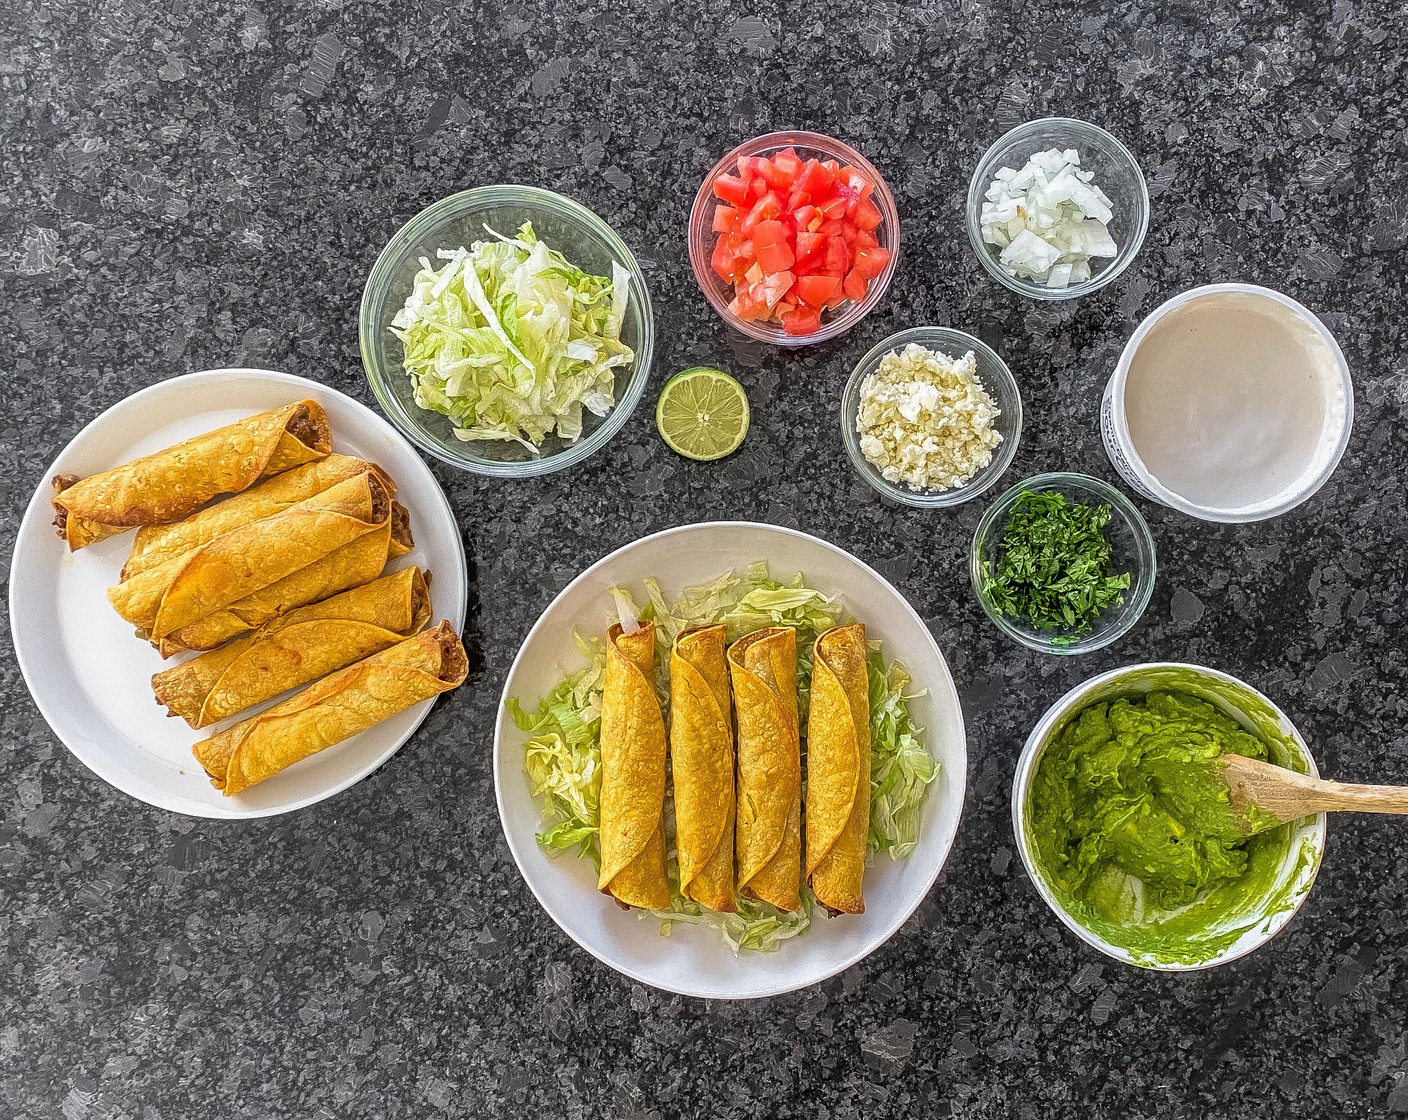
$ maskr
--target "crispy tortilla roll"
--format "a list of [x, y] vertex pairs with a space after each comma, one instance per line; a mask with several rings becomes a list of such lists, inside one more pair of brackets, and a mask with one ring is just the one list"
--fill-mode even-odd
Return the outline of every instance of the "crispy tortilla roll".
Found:
[[736, 848], [738, 893], [792, 912], [800, 908], [801, 838], [799, 721], [796, 685], [796, 634], [790, 626], [761, 629], [736, 641], [728, 650], [738, 731]]
[[150, 569], [108, 590], [108, 597], [119, 614], [157, 641], [186, 625], [234, 603], [318, 561], [360, 537], [374, 532], [390, 516], [392, 499], [374, 474], [367, 472], [344, 481], [276, 515], [236, 528], [185, 554]]
[[462, 644], [447, 620], [435, 627], [328, 676], [298, 694], [194, 746], [192, 751], [215, 785], [229, 797], [428, 698], [458, 687], [467, 676], [467, 659]]
[[128, 528], [181, 520], [218, 495], [242, 491], [265, 475], [274, 475], [325, 456], [331, 451], [331, 431], [323, 408], [313, 400], [306, 400], [262, 413], [81, 480], [68, 475], [55, 478], [56, 495], [52, 500], [58, 534], [74, 550]]
[[394, 483], [379, 467], [365, 460], [345, 455], [333, 454], [265, 480], [250, 488], [207, 507], [179, 522], [139, 527], [120, 578], [124, 581], [207, 543], [221, 534], [284, 511], [327, 490], [338, 483], [370, 471], [394, 498], [396, 490]]
[[815, 641], [808, 728], [806, 823], [806, 877], [818, 900], [831, 911], [856, 914], [864, 912], [862, 888], [869, 826], [870, 788], [870, 717], [864, 626], [855, 624], [827, 630]]
[[[228, 606], [180, 628], [165, 637], [152, 642], [164, 658], [183, 650], [212, 650], [234, 637], [256, 630], [289, 611], [375, 579], [383, 570], [389, 559], [408, 553], [413, 546], [406, 510], [394, 502], [390, 516], [375, 529], [308, 566]], [[150, 632], [139, 631], [140, 636], [151, 639]]]
[[277, 618], [256, 633], [153, 676], [152, 684], [157, 700], [195, 729], [204, 727], [372, 655], [420, 631], [429, 620], [430, 604], [425, 576], [414, 566]]
[[670, 661], [670, 752], [674, 790], [677, 850], [681, 895], [712, 911], [736, 911], [734, 884], [734, 757], [729, 676], [725, 653], [725, 627], [716, 625], [682, 632], [673, 643]]
[[607, 635], [605, 676], [601, 718], [600, 864], [599, 890], [612, 894], [622, 905], [646, 908], [668, 908], [670, 897], [666, 874], [663, 811], [666, 777], [666, 730], [654, 680], [655, 624], [645, 622], [638, 630], [625, 634], [619, 625], [613, 625]]

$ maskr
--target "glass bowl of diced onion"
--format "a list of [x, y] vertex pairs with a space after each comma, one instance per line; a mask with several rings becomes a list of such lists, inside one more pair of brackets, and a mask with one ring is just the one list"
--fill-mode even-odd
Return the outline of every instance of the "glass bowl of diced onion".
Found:
[[[919, 326], [890, 335], [870, 350], [857, 364], [843, 391], [841, 405], [842, 439], [857, 474], [888, 501], [921, 508], [933, 509], [957, 506], [989, 490], [1009, 468], [1016, 453], [1022, 429], [1022, 407], [1017, 381], [1001, 357], [981, 340], [956, 329], [939, 326]], [[974, 355], [973, 379], [983, 388], [997, 412], [991, 426], [1001, 437], [988, 463], [961, 484], [938, 489], [920, 489], [898, 478], [887, 478], [884, 467], [867, 456], [857, 424], [865, 383], [889, 354], [902, 352], [912, 344], [956, 362], [970, 352]]]
[[1117, 278], [1137, 256], [1148, 228], [1150, 195], [1136, 158], [1117, 138], [1093, 124], [1069, 118], [1048, 118], [1028, 122], [1004, 134], [980, 159], [970, 184], [965, 215], [969, 239], [981, 264], [998, 281], [1015, 292], [1039, 300], [1072, 299], [1097, 290]]

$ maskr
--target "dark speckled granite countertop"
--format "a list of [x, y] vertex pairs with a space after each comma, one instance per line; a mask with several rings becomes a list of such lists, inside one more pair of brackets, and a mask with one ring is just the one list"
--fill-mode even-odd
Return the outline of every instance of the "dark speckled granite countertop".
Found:
[[[296, 371], [368, 400], [354, 337], [359, 290], [378, 249], [401, 221], [452, 189], [496, 181], [538, 182], [602, 213], [644, 259], [661, 341], [650, 396], [673, 369], [708, 360], [738, 371], [756, 410], [746, 449], [723, 465], [686, 464], [661, 446], [646, 407], [583, 468], [525, 484], [484, 481], [436, 465], [478, 567], [473, 636], [486, 665], [381, 772], [325, 804], [274, 820], [226, 826], [157, 812], [97, 783], [52, 735], [32, 705], [8, 647], [0, 674], [0, 1115], [18, 1120], [418, 1117], [1366, 1117], [1408, 1112], [1408, 831], [1395, 820], [1334, 820], [1321, 879], [1301, 915], [1264, 952], [1215, 972], [1170, 978], [1123, 968], [1082, 947], [1041, 903], [1016, 858], [1006, 802], [1018, 747], [1041, 710], [1077, 680], [1124, 662], [1178, 657], [1227, 669], [1262, 687], [1297, 719], [1329, 775], [1408, 783], [1405, 292], [1408, 222], [1402, 8], [1384, 0], [1283, 5], [994, 2], [670, 6], [659, 2], [343, 3], [23, 0], [0, 14], [0, 547], [7, 572], [15, 523], [49, 459], [97, 412], [141, 387], [181, 372], [242, 363]], [[842, 976], [794, 996], [746, 1005], [699, 1004], [627, 983], [578, 950], [545, 919], [512, 865], [494, 810], [488, 751], [498, 687], [529, 623], [573, 573], [624, 541], [679, 522], [727, 516], [806, 526], [881, 568], [928, 619], [956, 674], [970, 728], [970, 795], [958, 842], [936, 889], [890, 944]], [[1062, 467], [1113, 477], [1093, 422], [1099, 392], [1133, 324], [1167, 295], [1218, 278], [1265, 281], [1316, 309], [1339, 338], [1356, 376], [1356, 427], [1343, 466], [1314, 500], [1272, 523], [1219, 528], [1143, 503], [1160, 548], [1161, 578], [1145, 621], [1116, 646], [1080, 660], [1047, 659], [1002, 642], [969, 598], [962, 556], [984, 502], [937, 514], [880, 505], [847, 465], [832, 411], [853, 360], [892, 329], [934, 321], [972, 330], [1003, 352], [1022, 384], [1029, 423], [1010, 477]], [[746, 136], [788, 125], [831, 131], [860, 147], [890, 178], [904, 219], [905, 261], [880, 310], [842, 339], [791, 355], [731, 338], [694, 288], [681, 233], [696, 181], [720, 152]], [[1144, 252], [1119, 282], [1076, 305], [1022, 302], [981, 273], [962, 235], [961, 202], [977, 154], [1006, 127], [1055, 111], [1106, 124], [1141, 157], [1154, 201]]]

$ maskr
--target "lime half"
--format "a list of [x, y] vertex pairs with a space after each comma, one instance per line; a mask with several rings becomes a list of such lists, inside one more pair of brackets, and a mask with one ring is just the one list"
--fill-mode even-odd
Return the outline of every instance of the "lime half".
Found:
[[730, 454], [741, 445], [749, 429], [750, 412], [745, 390], [735, 378], [720, 370], [707, 367], [695, 367], [678, 373], [667, 382], [659, 397], [656, 412], [657, 427], [665, 443], [678, 454], [699, 461], [717, 460]]

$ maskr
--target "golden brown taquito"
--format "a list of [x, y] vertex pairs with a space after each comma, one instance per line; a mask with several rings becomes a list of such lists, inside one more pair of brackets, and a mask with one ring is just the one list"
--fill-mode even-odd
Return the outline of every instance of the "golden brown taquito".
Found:
[[467, 676], [467, 659], [462, 644], [447, 620], [437, 626], [322, 679], [298, 694], [194, 746], [192, 751], [215, 785], [229, 797], [428, 698], [456, 688]]
[[673, 643], [670, 660], [670, 752], [676, 826], [676, 843], [681, 895], [708, 909], [725, 912], [736, 911], [734, 880], [734, 752], [729, 674], [725, 650], [725, 627], [716, 625], [683, 631]]
[[806, 820], [806, 877], [818, 901], [834, 912], [857, 914], [864, 912], [862, 883], [866, 862], [870, 801], [870, 718], [864, 625], [855, 624], [829, 629], [815, 641], [808, 724]]
[[[375, 579], [383, 571], [389, 559], [409, 553], [413, 546], [408, 515], [401, 505], [393, 502], [391, 514], [375, 529], [308, 566], [224, 608], [183, 626], [165, 637], [151, 642], [164, 658], [183, 650], [210, 650], [235, 637], [256, 629], [289, 611]], [[140, 637], [151, 639], [150, 632], [138, 631]]]
[[255, 633], [152, 676], [152, 686], [158, 701], [194, 728], [204, 727], [381, 651], [420, 631], [430, 619], [430, 604], [426, 578], [417, 567], [411, 567], [278, 617]]
[[366, 471], [273, 516], [240, 527], [109, 589], [108, 597], [121, 616], [158, 640], [192, 622], [232, 604], [320, 560], [362, 536], [372, 533], [389, 517], [392, 500], [376, 476]]
[[655, 624], [645, 623], [629, 634], [614, 624], [608, 632], [600, 737], [601, 759], [599, 889], [614, 896], [622, 905], [646, 908], [667, 908], [671, 902], [666, 874], [663, 810], [666, 780], [667, 733], [654, 680]]
[[264, 480], [244, 491], [219, 501], [178, 522], [140, 527], [120, 577], [123, 581], [208, 543], [221, 534], [284, 511], [327, 490], [338, 483], [366, 472], [373, 473], [393, 498], [396, 492], [394, 482], [378, 466], [366, 460], [346, 455], [332, 454], [326, 457]]
[[800, 757], [796, 670], [797, 661], [795, 629], [773, 626], [750, 634], [733, 643], [728, 652], [737, 725], [737, 801], [736, 844], [738, 893], [792, 912], [800, 908], [801, 854]]
[[52, 501], [58, 533], [73, 551], [127, 528], [180, 520], [219, 495], [244, 490], [266, 475], [274, 475], [327, 455], [331, 449], [331, 432], [323, 409], [316, 401], [306, 400], [263, 412], [122, 465], [81, 479], [69, 475], [54, 478], [56, 493]]

